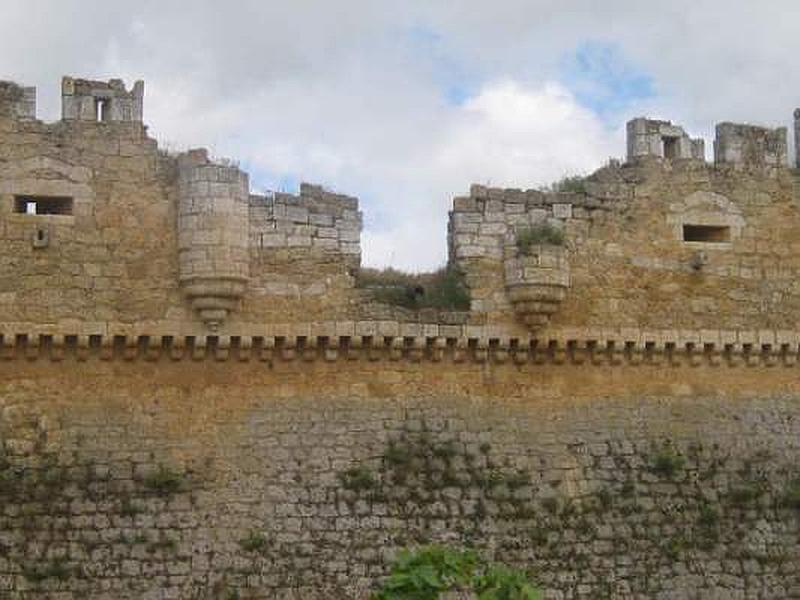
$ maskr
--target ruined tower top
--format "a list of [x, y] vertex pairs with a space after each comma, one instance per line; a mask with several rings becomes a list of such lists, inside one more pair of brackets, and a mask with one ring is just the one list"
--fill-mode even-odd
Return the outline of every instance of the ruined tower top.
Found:
[[126, 90], [124, 83], [119, 79], [112, 79], [106, 82], [64, 77], [62, 81], [62, 119], [70, 121], [120, 122], [136, 122], [141, 123], [143, 119], [143, 107], [144, 81], [137, 81], [130, 91]]
[[627, 122], [627, 155], [629, 162], [640, 157], [649, 156], [667, 159], [704, 159], [705, 152], [704, 141], [700, 139], [691, 139], [686, 133], [683, 128], [668, 121], [637, 118]]
[[0, 81], [0, 116], [5, 116], [20, 119], [34, 119], [36, 116], [36, 87], [24, 87], [12, 82], [4, 81]]
[[772, 129], [753, 125], [724, 122], [716, 125], [716, 139], [714, 144], [715, 164], [729, 164], [739, 167], [787, 167], [787, 128], [781, 127]]

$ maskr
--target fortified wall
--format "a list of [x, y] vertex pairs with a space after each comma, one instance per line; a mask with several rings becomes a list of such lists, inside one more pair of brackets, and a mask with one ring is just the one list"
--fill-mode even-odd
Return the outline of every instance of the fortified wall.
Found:
[[800, 596], [800, 380], [797, 375], [800, 346], [800, 211], [796, 171], [788, 167], [786, 130], [722, 122], [717, 128], [713, 163], [705, 161], [705, 144], [669, 122], [637, 119], [628, 124], [627, 158], [549, 191], [472, 187], [468, 195], [454, 198], [449, 227], [450, 268], [462, 276], [472, 298], [469, 311], [387, 311], [359, 286], [361, 215], [356, 199], [303, 183], [298, 194], [253, 195], [246, 172], [199, 149], [175, 155], [160, 150], [143, 123], [145, 85], [63, 79], [63, 119], [53, 124], [36, 120], [36, 89], [0, 82], [0, 598], [367, 598], [385, 576], [396, 549], [431, 542], [475, 546], [485, 557], [526, 569], [549, 598], [788, 598]]

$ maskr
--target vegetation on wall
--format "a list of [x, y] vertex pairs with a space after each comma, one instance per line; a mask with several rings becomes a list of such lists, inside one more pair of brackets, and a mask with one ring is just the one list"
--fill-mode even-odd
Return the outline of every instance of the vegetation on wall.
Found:
[[534, 246], [543, 245], [562, 246], [565, 240], [563, 231], [547, 223], [543, 223], [534, 226], [523, 228], [517, 231], [516, 238], [516, 244], [518, 252], [523, 256], [527, 256], [531, 254]]
[[458, 550], [443, 546], [431, 545], [411, 551], [405, 550], [401, 551], [380, 591], [373, 596], [373, 600], [439, 600], [445, 592], [462, 592], [469, 593], [478, 600], [539, 600], [542, 596], [523, 572], [501, 565], [486, 563], [472, 550]]
[[445, 267], [431, 273], [412, 274], [389, 268], [380, 270], [367, 268], [361, 269], [358, 273], [356, 279], [357, 286], [369, 291], [375, 301], [414, 310], [430, 308], [439, 310], [460, 311], [468, 310], [470, 305], [470, 295], [462, 273], [454, 267]]
[[[462, 544], [498, 561], [514, 563], [534, 551], [539, 566], [548, 565], [537, 577], [550, 584], [555, 573], [572, 572], [576, 574], [601, 570], [606, 554], [637, 556], [643, 571], [653, 574], [668, 565], [684, 565], [688, 562], [723, 558], [733, 561], [756, 561], [765, 572], [778, 572], [792, 562], [792, 536], [776, 537], [773, 543], [762, 548], [754, 542], [760, 534], [752, 527], [755, 520], [784, 523], [791, 530], [796, 522], [800, 485], [793, 469], [775, 463], [765, 451], [737, 460], [717, 446], [663, 439], [650, 441], [649, 447], [623, 448], [614, 441], [574, 450], [591, 485], [579, 494], [569, 491], [562, 480], [542, 479], [535, 467], [522, 467], [526, 462], [510, 456], [478, 434], [469, 437], [423, 421], [410, 423], [399, 433], [389, 437], [382, 453], [339, 472], [336, 502], [354, 514], [368, 509], [404, 524], [379, 543], [399, 548], [416, 547], [429, 548], [431, 544]], [[454, 577], [440, 574], [434, 563], [449, 553], [445, 547], [413, 560], [406, 555], [405, 569], [395, 570], [376, 598], [437, 598]], [[597, 584], [599, 598], [621, 593], [614, 582]], [[640, 522], [633, 537], [614, 533], [620, 523]], [[481, 598], [473, 591], [441, 596], [445, 598]], [[460, 554], [449, 559], [459, 565]], [[593, 544], [603, 549], [596, 555]], [[526, 596], [489, 596], [485, 598]]]
[[[624, 596], [632, 587], [655, 596], [675, 573], [712, 561], [748, 568], [755, 576], [777, 581], [791, 571], [797, 560], [797, 528], [800, 523], [800, 483], [797, 468], [763, 449], [743, 457], [715, 444], [667, 439], [639, 440], [634, 444], [614, 438], [570, 445], [558, 470], [538, 450], [517, 446], [500, 432], [466, 428], [455, 420], [432, 417], [393, 422], [379, 446], [369, 448], [363, 461], [340, 463], [324, 481], [299, 476], [284, 484], [289, 493], [307, 498], [282, 504], [281, 514], [243, 516], [207, 550], [217, 559], [191, 577], [195, 597], [250, 598], [253, 591], [293, 589], [301, 597], [354, 597], [354, 578], [360, 592], [373, 591], [375, 599], [522, 599], [538, 598], [531, 576], [549, 590], [589, 586], [597, 598]], [[75, 452], [32, 450], [27, 455], [3, 454], [0, 443], [0, 532], [0, 562], [7, 561], [12, 590], [29, 590], [33, 597], [51, 591], [97, 590], [108, 580], [119, 581], [120, 589], [133, 589], [145, 568], [164, 573], [190, 568], [198, 539], [206, 539], [206, 525], [193, 517], [197, 495], [204, 495], [205, 482], [194, 469], [163, 465], [157, 456], [145, 456], [142, 463], [127, 462], [126, 479], [117, 479], [101, 458]], [[286, 524], [298, 515], [325, 515], [326, 536], [314, 537], [310, 529], [287, 529]], [[631, 575], [622, 579], [603, 581], [610, 555], [631, 561]], [[418, 548], [403, 552], [392, 566], [386, 558], [401, 548]], [[502, 564], [535, 569], [523, 572]]]
[[571, 193], [586, 194], [586, 177], [579, 175], [566, 175], [558, 180], [542, 188], [542, 191], [562, 193]]

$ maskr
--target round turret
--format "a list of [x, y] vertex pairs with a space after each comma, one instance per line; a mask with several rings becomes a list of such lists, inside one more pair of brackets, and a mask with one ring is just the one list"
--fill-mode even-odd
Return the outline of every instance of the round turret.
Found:
[[193, 308], [209, 327], [216, 328], [237, 308], [246, 288], [249, 272], [248, 237], [248, 209], [249, 187], [247, 175], [234, 166], [216, 164], [209, 161], [205, 150], [195, 150], [182, 155], [179, 161], [179, 210], [178, 215], [180, 283]]

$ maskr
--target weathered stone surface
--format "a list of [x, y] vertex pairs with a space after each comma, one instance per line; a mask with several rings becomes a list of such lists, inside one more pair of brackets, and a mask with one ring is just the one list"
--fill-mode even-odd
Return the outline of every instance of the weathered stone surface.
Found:
[[[490, 384], [480, 363], [434, 363], [346, 362], [310, 370], [301, 363], [178, 363], [165, 358], [155, 363], [136, 362], [123, 369], [99, 360], [66, 362], [61, 370], [32, 363], [0, 363], [0, 437], [3, 447], [0, 581], [7, 596], [57, 598], [102, 597], [112, 588], [116, 598], [213, 596], [221, 590], [247, 597], [366, 598], [398, 548], [429, 541], [471, 543], [490, 558], [534, 569], [548, 597], [598, 596], [648, 598], [677, 593], [695, 568], [704, 574], [692, 579], [692, 592], [707, 598], [737, 589], [751, 596], [789, 598], [800, 582], [794, 565], [800, 558], [796, 509], [784, 504], [798, 453], [797, 377], [789, 370], [699, 368], [682, 372], [683, 398], [671, 370], [575, 366], [560, 379], [535, 386], [512, 365], [494, 366]], [[777, 394], [741, 392], [764, 386], [785, 390]]]
[[[298, 194], [250, 194], [246, 174], [228, 161], [211, 160], [203, 150], [173, 156], [159, 150], [142, 125], [141, 86], [64, 79], [64, 121], [48, 125], [35, 120], [35, 90], [0, 83], [0, 535], [0, 598], [62, 600], [84, 598], [368, 598], [399, 548], [428, 542], [473, 545], [484, 555], [534, 572], [547, 598], [790, 598], [799, 596], [800, 386], [798, 382], [800, 226], [793, 174], [785, 168], [780, 133], [722, 128], [723, 160], [705, 165], [701, 144], [661, 121], [636, 124], [634, 161], [610, 165], [558, 192], [472, 186], [469, 196], [455, 199], [449, 229], [451, 260], [471, 285], [472, 311], [459, 314], [374, 311], [368, 319], [352, 273], [360, 264], [361, 215], [357, 200], [303, 183]], [[541, 223], [563, 232], [565, 245], [527, 259], [517, 256], [516, 234]], [[678, 144], [650, 151], [667, 136]], [[532, 332], [518, 316], [530, 315]]]

